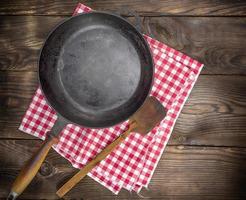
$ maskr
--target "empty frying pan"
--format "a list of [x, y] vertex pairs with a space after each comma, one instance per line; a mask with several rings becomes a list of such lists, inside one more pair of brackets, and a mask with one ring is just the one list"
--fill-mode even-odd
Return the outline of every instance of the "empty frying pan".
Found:
[[91, 12], [72, 17], [59, 25], [50, 33], [41, 51], [39, 62], [39, 79], [42, 91], [51, 107], [57, 112], [58, 118], [54, 126], [38, 151], [26, 165], [20, 173], [13, 185], [10, 194], [11, 198], [16, 198], [27, 186], [36, 174], [52, 145], [58, 141], [58, 134], [68, 123], [72, 123], [86, 127], [95, 128], [109, 127], [127, 119], [137, 111], [144, 102], [149, 93], [151, 87], [154, 69], [150, 50], [142, 35], [129, 23], [124, 19], [118, 16], [112, 14], [101, 12]]

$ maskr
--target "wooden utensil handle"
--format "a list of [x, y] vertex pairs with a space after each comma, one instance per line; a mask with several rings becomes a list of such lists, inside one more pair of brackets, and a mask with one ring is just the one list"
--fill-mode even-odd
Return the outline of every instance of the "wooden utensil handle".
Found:
[[117, 146], [123, 142], [126, 138], [133, 130], [136, 126], [137, 126], [135, 122], [130, 125], [129, 129], [122, 134], [115, 140], [104, 149], [92, 160], [83, 168], [77, 173], [67, 182], [55, 193], [61, 198], [77, 184], [80, 180], [86, 176], [88, 172], [90, 172], [93, 168], [110, 154]]
[[11, 191], [9, 195], [9, 198], [14, 199], [21, 194], [24, 190], [29, 184], [35, 176], [40, 168], [48, 153], [53, 144], [57, 143], [58, 142], [58, 138], [50, 135], [52, 134], [47, 133], [48, 136], [47, 136], [46, 140], [45, 140], [37, 151], [38, 152], [34, 153], [30, 160], [25, 164], [18, 176], [15, 180], [12, 186]]

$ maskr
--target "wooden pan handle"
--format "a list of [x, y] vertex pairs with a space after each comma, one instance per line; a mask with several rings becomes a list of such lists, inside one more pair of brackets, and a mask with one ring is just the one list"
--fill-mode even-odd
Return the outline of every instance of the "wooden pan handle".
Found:
[[134, 129], [137, 125], [136, 122], [135, 122], [130, 125], [129, 129], [122, 134], [115, 140], [104, 149], [92, 160], [83, 168], [77, 173], [68, 181], [55, 193], [61, 198], [69, 191], [82, 179], [86, 176], [88, 172], [90, 172], [93, 168], [110, 154], [117, 146], [123, 142]]
[[47, 155], [53, 144], [57, 143], [58, 142], [58, 138], [50, 135], [52, 134], [47, 133], [48, 136], [47, 137], [40, 147], [37, 151], [38, 152], [34, 153], [30, 160], [25, 164], [18, 176], [15, 180], [12, 186], [11, 191], [9, 195], [8, 199], [14, 199], [21, 194], [24, 190], [29, 184], [35, 176], [40, 168]]

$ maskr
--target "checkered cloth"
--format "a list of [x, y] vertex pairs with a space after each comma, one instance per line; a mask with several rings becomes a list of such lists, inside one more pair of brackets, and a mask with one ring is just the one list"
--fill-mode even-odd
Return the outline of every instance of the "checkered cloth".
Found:
[[[88, 174], [92, 178], [97, 181], [116, 194], [123, 188], [132, 191], [139, 192], [142, 187], [147, 187], [171, 133], [177, 118], [200, 73], [203, 65], [197, 61], [153, 39], [145, 35], [144, 36], [149, 45], [152, 52], [155, 65], [155, 75], [151, 95], [156, 97], [168, 111], [166, 116], [161, 123], [145, 136], [133, 132], [122, 144]], [[128, 121], [127, 121], [112, 127], [103, 129], [92, 129], [76, 126], [72, 124], [67, 125], [60, 134], [60, 142], [52, 147], [65, 158], [69, 160], [74, 167], [81, 168], [104, 148], [109, 144], [125, 130], [127, 129]], [[19, 128], [20, 130], [40, 138], [45, 139], [47, 133], [53, 126], [57, 118], [55, 111], [51, 108], [47, 104], [40, 88], [38, 88], [26, 113]], [[75, 10], [74, 15], [84, 12], [90, 12], [91, 8], [87, 7], [79, 3]]]

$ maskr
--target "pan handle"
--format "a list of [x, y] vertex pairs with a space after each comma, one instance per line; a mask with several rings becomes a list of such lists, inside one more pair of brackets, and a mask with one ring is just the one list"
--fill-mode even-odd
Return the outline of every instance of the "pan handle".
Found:
[[33, 155], [30, 159], [24, 166], [18, 176], [15, 180], [12, 186], [8, 199], [15, 199], [22, 193], [32, 180], [35, 176], [40, 168], [47, 155], [53, 144], [55, 144], [59, 142], [58, 133], [65, 127], [66, 123], [64, 119], [63, 121], [59, 116], [55, 124], [50, 132], [47, 133], [47, 137], [46, 138], [42, 143], [40, 147]]

